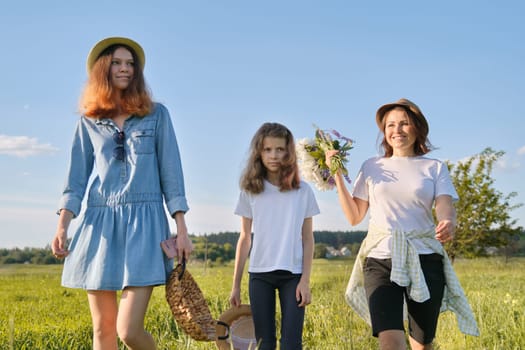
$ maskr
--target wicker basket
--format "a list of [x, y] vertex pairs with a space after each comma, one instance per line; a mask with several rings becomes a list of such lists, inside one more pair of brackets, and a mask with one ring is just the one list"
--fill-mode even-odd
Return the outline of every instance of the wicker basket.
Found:
[[166, 284], [166, 297], [172, 313], [178, 325], [188, 335], [195, 340], [202, 341], [215, 341], [222, 338], [217, 336], [217, 325], [222, 325], [229, 329], [228, 324], [218, 320], [213, 319], [208, 305], [199, 287], [191, 275], [186, 269], [185, 260], [183, 263], [176, 266], [171, 273]]

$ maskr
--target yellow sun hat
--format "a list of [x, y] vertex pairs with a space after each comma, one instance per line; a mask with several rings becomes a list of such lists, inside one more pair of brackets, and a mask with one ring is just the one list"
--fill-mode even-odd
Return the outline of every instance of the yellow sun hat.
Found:
[[257, 342], [255, 336], [255, 332], [250, 305], [246, 304], [243, 304], [237, 307], [232, 307], [221, 314], [219, 320], [228, 325], [229, 327], [224, 327], [220, 324], [217, 325], [217, 336], [216, 345], [219, 350], [241, 350], [256, 349]]
[[145, 65], [145, 54], [143, 48], [135, 41], [131, 39], [123, 37], [109, 37], [100, 41], [93, 46], [88, 55], [87, 60], [87, 67], [88, 75], [91, 70], [94, 64], [103, 51], [109, 47], [115, 45], [124, 45], [128, 47], [133, 50], [137, 57], [139, 61], [140, 68], [143, 70]]

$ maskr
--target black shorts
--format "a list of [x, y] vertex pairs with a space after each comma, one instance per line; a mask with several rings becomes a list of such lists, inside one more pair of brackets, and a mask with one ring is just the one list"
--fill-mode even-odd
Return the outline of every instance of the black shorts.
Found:
[[407, 304], [409, 333], [412, 338], [422, 344], [430, 344], [435, 336], [440, 309], [444, 291], [445, 281], [443, 268], [442, 255], [435, 254], [420, 255], [420, 262], [430, 294], [430, 299], [422, 303], [416, 302], [408, 298], [407, 289], [398, 285], [390, 280], [391, 264], [391, 259], [366, 258], [364, 266], [364, 284], [367, 296], [371, 319], [373, 336], [377, 337], [379, 333], [385, 330], [404, 330], [403, 315], [403, 305], [405, 300]]

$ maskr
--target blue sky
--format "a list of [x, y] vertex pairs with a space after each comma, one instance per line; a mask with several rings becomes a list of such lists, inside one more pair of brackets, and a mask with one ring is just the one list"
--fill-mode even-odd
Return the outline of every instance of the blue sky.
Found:
[[[263, 122], [274, 121], [287, 125], [297, 138], [313, 137], [313, 123], [327, 129], [333, 128], [357, 141], [348, 166], [352, 179], [364, 160], [377, 154], [375, 112], [380, 105], [405, 97], [417, 102], [429, 120], [431, 142], [438, 147], [430, 156], [455, 162], [478, 153], [487, 147], [506, 152], [505, 157], [494, 170], [495, 188], [506, 194], [517, 191], [516, 203], [525, 203], [525, 152], [523, 103], [525, 95], [524, 5], [522, 1], [370, 1], [366, 2], [293, 0], [237, 1], [129, 1], [124, 3], [97, 0], [87, 2], [21, 0], [0, 5], [0, 65], [3, 69], [0, 88], [0, 247], [43, 247], [51, 241], [56, 227], [56, 207], [62, 189], [74, 127], [77, 119], [77, 101], [86, 78], [85, 59], [93, 44], [107, 36], [128, 36], [142, 44], [146, 52], [145, 75], [155, 100], [164, 103], [171, 112], [181, 151], [190, 211], [186, 214], [189, 232], [197, 234], [239, 230], [240, 219], [232, 214], [238, 194], [238, 180], [252, 135]], [[314, 230], [356, 230], [366, 226], [350, 227], [337, 204], [336, 192], [316, 192], [322, 213], [314, 219]], [[525, 207], [510, 213], [525, 227]]]

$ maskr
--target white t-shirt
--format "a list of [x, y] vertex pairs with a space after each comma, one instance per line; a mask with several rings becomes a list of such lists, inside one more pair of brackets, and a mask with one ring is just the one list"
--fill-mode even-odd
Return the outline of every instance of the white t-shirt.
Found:
[[241, 190], [235, 211], [236, 215], [252, 219], [253, 238], [252, 247], [250, 255], [249, 272], [268, 272], [276, 270], [285, 270], [295, 273], [301, 273], [303, 256], [302, 227], [305, 219], [321, 213], [311, 187], [306, 182], [301, 181], [299, 189], [282, 192], [268, 181], [264, 181], [264, 191], [258, 194], [252, 194]]
[[[389, 158], [383, 157], [371, 158], [364, 162], [354, 182], [353, 196], [369, 202], [369, 224], [391, 231], [425, 231], [433, 229], [435, 225], [432, 213], [435, 198], [441, 195], [450, 195], [455, 202], [458, 197], [446, 165], [439, 160], [427, 158], [423, 156], [407, 157], [393, 156]], [[383, 259], [391, 257], [391, 236], [384, 238], [367, 256]], [[415, 245], [419, 254], [429, 254], [433, 252], [416, 240]]]

